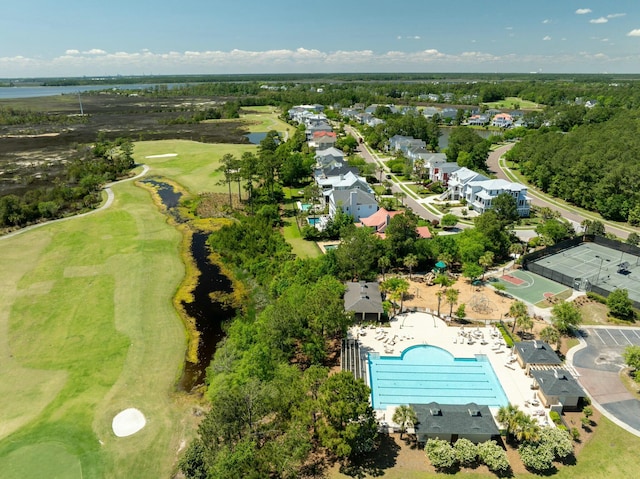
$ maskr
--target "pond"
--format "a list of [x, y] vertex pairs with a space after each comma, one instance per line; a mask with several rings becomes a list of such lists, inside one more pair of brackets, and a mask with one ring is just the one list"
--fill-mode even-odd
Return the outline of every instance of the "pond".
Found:
[[267, 132], [253, 132], [243, 135], [248, 139], [250, 143], [255, 144], [260, 144], [261, 141], [266, 138], [267, 134]]

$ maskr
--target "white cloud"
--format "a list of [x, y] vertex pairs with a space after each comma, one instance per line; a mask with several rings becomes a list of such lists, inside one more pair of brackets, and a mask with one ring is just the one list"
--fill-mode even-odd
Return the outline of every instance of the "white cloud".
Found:
[[549, 19], [545, 19], [541, 22], [544, 24], [548, 24], [551, 23], [551, 20]]
[[580, 8], [575, 11], [576, 14], [580, 15], [587, 14], [592, 12], [592, 10], [588, 8]]
[[100, 49], [94, 49], [96, 48], [81, 52], [84, 54], [91, 55], [104, 55], [108, 53], [104, 50]]
[[589, 22], [593, 24], [600, 24], [607, 23], [608, 21], [608, 19], [604, 17], [600, 17], [596, 19], [591, 19]]
[[397, 38], [399, 40], [403, 39], [414, 40], [420, 40], [421, 38], [421, 37], [417, 35], [409, 36], [404, 36], [398, 35]]
[[640, 29], [635, 29], [626, 34], [628, 35], [626, 36], [631, 36], [640, 37]]
[[550, 41], [551, 39], [551, 37], [547, 35], [548, 36], [543, 37], [543, 41]]
[[[81, 51], [70, 49], [53, 58], [0, 57], [0, 69], [5, 77], [109, 75], [138, 75], [153, 72], [159, 74], [283, 73], [342, 72], [378, 72], [489, 71], [521, 71], [526, 72], [543, 67], [545, 71], [552, 71], [572, 73], [601, 71], [605, 69], [611, 71], [632, 72], [640, 62], [640, 55], [627, 52], [623, 55], [603, 58], [601, 53], [555, 53], [548, 55], [522, 55], [514, 53], [499, 55], [486, 51], [444, 52], [434, 49], [426, 49], [415, 51], [395, 51], [349, 50], [327, 51], [305, 48], [260, 51], [240, 50], [196, 50], [155, 52], [145, 49], [134, 52], [119, 51], [98, 53], [94, 50]], [[629, 36], [640, 36], [639, 29], [629, 32]]]
[[509, 26], [504, 28], [507, 30], [513, 30], [513, 27]]
[[613, 14], [608, 14], [607, 17], [608, 18], [610, 19], [622, 17], [626, 15], [626, 13], [617, 13]]

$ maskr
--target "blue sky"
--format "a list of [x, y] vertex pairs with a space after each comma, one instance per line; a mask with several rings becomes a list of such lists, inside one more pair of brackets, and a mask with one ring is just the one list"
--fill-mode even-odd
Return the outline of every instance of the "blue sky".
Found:
[[161, 1], [139, 0], [20, 0], [4, 2], [0, 16], [0, 78], [43, 76], [99, 76], [106, 75], [325, 72], [469, 72], [638, 73], [640, 69], [640, 0], [541, 0], [533, 1], [457, 0], [453, 2], [442, 0], [326, 0], [322, 2], [246, 0], [235, 1], [207, 0]]

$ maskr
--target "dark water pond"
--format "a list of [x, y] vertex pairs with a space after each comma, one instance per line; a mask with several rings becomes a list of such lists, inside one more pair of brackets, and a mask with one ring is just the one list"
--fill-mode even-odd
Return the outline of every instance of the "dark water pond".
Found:
[[[192, 293], [194, 301], [190, 303], [182, 303], [186, 314], [195, 320], [196, 328], [200, 334], [198, 349], [198, 363], [186, 361], [182, 377], [179, 382], [179, 388], [187, 392], [204, 383], [206, 369], [214, 355], [217, 344], [223, 337], [222, 325], [224, 321], [231, 319], [235, 315], [235, 311], [219, 302], [212, 300], [210, 294], [219, 291], [227, 293], [232, 292], [232, 283], [226, 276], [222, 275], [218, 266], [211, 263], [208, 258], [210, 253], [207, 243], [208, 233], [194, 233], [191, 245], [191, 253], [199, 273], [198, 283]], [[176, 208], [179, 204], [181, 193], [175, 191], [171, 185], [157, 180], [147, 179], [143, 182], [151, 184], [155, 187], [163, 203], [167, 209], [167, 213], [182, 221]]]
[[244, 136], [253, 144], [259, 144], [262, 140], [266, 138], [267, 134], [267, 132], [256, 132], [252, 133], [249, 133], [245, 135]]

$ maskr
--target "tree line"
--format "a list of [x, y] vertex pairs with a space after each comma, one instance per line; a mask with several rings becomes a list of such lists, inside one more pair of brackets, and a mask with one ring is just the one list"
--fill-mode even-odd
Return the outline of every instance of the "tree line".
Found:
[[129, 139], [120, 138], [110, 141], [101, 136], [94, 145], [83, 148], [80, 156], [71, 162], [66, 168], [65, 179], [57, 178], [52, 186], [29, 189], [23, 196], [11, 195], [0, 196], [0, 227], [20, 227], [43, 220], [53, 219], [95, 207], [101, 202], [101, 188], [107, 182], [115, 180], [125, 175], [134, 167], [133, 146]]

